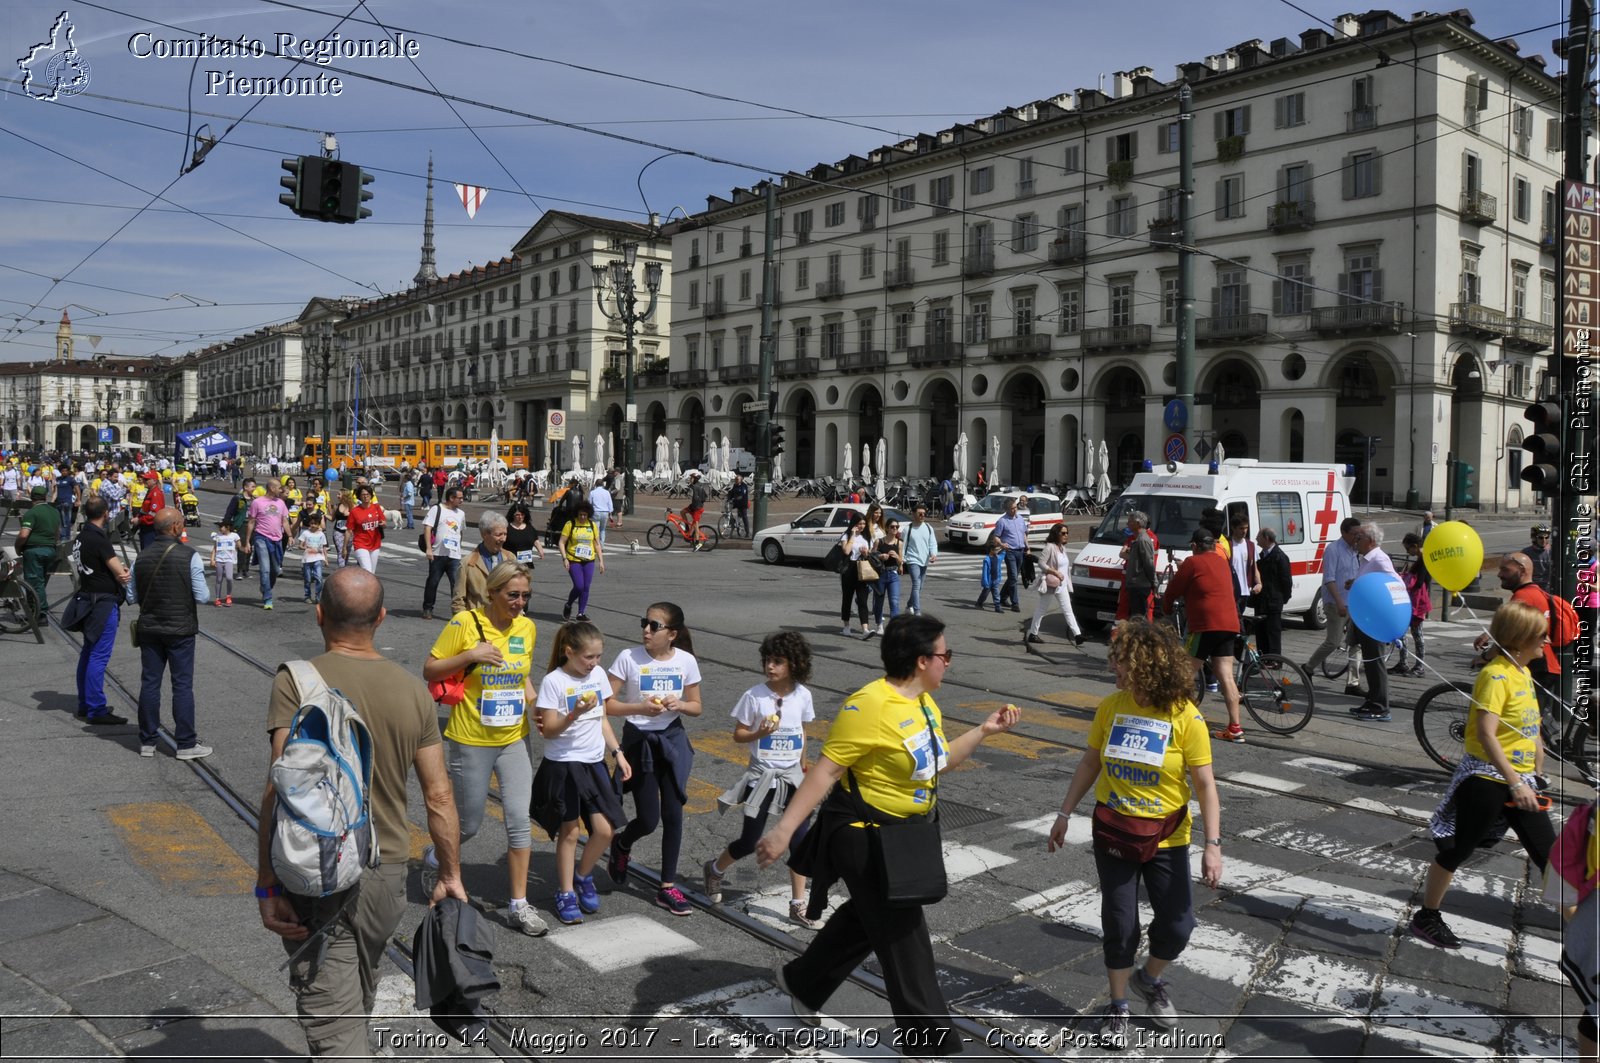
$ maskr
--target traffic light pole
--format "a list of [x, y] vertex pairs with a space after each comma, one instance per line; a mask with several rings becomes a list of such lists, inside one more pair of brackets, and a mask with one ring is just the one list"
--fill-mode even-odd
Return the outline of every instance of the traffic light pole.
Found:
[[765, 242], [763, 260], [762, 303], [758, 390], [765, 407], [757, 414], [758, 434], [755, 474], [752, 488], [754, 496], [750, 535], [767, 526], [768, 514], [768, 492], [771, 479], [773, 426], [776, 414], [773, 380], [775, 345], [773, 302], [776, 293], [775, 252], [777, 240], [776, 183], [770, 179], [765, 182]]

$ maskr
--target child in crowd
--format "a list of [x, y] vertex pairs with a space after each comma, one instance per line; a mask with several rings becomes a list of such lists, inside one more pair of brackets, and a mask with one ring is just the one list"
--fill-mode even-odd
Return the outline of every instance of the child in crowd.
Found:
[[[532, 786], [532, 818], [555, 840], [558, 890], [555, 896], [556, 914], [564, 924], [576, 924], [600, 910], [600, 899], [594, 881], [593, 870], [624, 819], [620, 799], [604, 766], [607, 752], [614, 754], [622, 781], [627, 781], [632, 773], [602, 706], [613, 698], [611, 683], [600, 663], [604, 645], [599, 629], [587, 622], [566, 623], [557, 634], [548, 671], [537, 695], [538, 724], [546, 749]], [[580, 857], [576, 848], [581, 828], [589, 836]]]
[[319, 601], [324, 575], [324, 568], [327, 555], [327, 538], [322, 529], [322, 515], [313, 511], [307, 518], [304, 528], [296, 535], [295, 540], [303, 550], [302, 567], [306, 603], [313, 604]]
[[240, 538], [228, 521], [218, 521], [216, 532], [212, 533], [213, 545], [211, 559], [215, 582], [214, 607], [232, 606], [232, 588]]
[[995, 536], [991, 536], [987, 545], [987, 551], [983, 560], [981, 579], [981, 589], [975, 605], [979, 609], [983, 608], [986, 598], [992, 597], [995, 612], [1001, 612], [1000, 595], [1005, 573], [1003, 543]]
[[[739, 808], [743, 820], [740, 837], [703, 866], [705, 895], [713, 903], [721, 903], [723, 880], [728, 869], [737, 861], [751, 854], [764, 831], [769, 814], [781, 814], [804, 779], [804, 725], [815, 718], [813, 699], [804, 682], [810, 678], [812, 654], [807, 640], [798, 632], [787, 631], [769, 635], [762, 641], [759, 652], [766, 681], [746, 690], [732, 711], [734, 741], [750, 745], [750, 761], [742, 780], [718, 799], [723, 811]], [[807, 917], [806, 876], [791, 871], [790, 922], [815, 930], [822, 924]], [[801, 843], [809, 826], [809, 820], [796, 828], [790, 843], [791, 854]]]
[[1409, 559], [1400, 577], [1407, 590], [1411, 605], [1411, 616], [1409, 630], [1413, 646], [1412, 658], [1408, 660], [1405, 652], [1403, 635], [1396, 643], [1399, 651], [1397, 663], [1389, 669], [1391, 674], [1421, 677], [1425, 674], [1423, 624], [1431, 610], [1430, 577], [1421, 553], [1423, 539], [1418, 533], [1407, 533], [1403, 538], [1403, 545]]
[[636, 815], [613, 841], [607, 867], [610, 878], [619, 885], [625, 884], [632, 846], [662, 826], [660, 885], [653, 902], [676, 916], [688, 916], [693, 909], [675, 883], [683, 836], [684, 807], [694, 752], [682, 719], [701, 715], [700, 674], [682, 609], [669, 601], [651, 604], [641, 620], [641, 645], [622, 650], [609, 669], [613, 696], [605, 708], [608, 715], [627, 716], [621, 746], [629, 763], [637, 766], [626, 789], [634, 795]]

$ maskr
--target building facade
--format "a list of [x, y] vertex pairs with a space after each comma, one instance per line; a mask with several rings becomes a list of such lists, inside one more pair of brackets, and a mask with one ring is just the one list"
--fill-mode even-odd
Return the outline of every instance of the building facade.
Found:
[[[1560, 86], [1542, 61], [1477, 33], [1467, 12], [1403, 18], [1378, 10], [1268, 45], [1250, 40], [1158, 80], [1147, 67], [1114, 75], [1106, 92], [1084, 89], [787, 176], [781, 181], [775, 335], [779, 422], [788, 430], [787, 470], [806, 476], [840, 472], [843, 445], [887, 439], [889, 474], [950, 476], [957, 438], [971, 440], [970, 479], [998, 439], [998, 478], [1008, 483], [1083, 482], [1098, 445], [1106, 443], [1117, 482], [1164, 452], [1163, 405], [1176, 394], [1179, 246], [1179, 87], [1191, 87], [1196, 355], [1190, 438], [1234, 457], [1345, 462], [1357, 466], [1356, 498], [1442, 504], [1449, 456], [1463, 463], [1458, 503], [1532, 505], [1519, 483], [1521, 410], [1547, 387], [1555, 320], [1555, 190], [1561, 173]], [[755, 395], [760, 346], [763, 202], [760, 186], [711, 200], [672, 235], [675, 318], [669, 367], [639, 399], [646, 433], [681, 437], [694, 454], [721, 438], [754, 449], [754, 423], [740, 411]]]
[[[88, 359], [77, 359], [71, 320], [64, 310], [56, 335], [56, 356], [52, 361], [0, 363], [0, 414], [6, 446], [37, 446], [61, 452], [94, 452], [110, 448], [148, 448], [155, 438], [151, 431], [157, 414], [154, 408], [156, 359], [122, 357], [100, 353]], [[101, 442], [100, 429], [108, 430], [109, 442]]]

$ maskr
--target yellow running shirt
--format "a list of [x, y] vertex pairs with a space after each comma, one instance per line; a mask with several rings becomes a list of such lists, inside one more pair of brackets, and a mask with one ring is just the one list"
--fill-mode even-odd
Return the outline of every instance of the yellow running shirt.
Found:
[[947, 751], [939, 709], [930, 697], [924, 696], [920, 704], [899, 693], [882, 677], [848, 696], [833, 722], [822, 749], [822, 755], [854, 772], [860, 796], [870, 805], [890, 815], [901, 817], [925, 813], [934, 806], [932, 786], [936, 770], [946, 767]]
[[1482, 711], [1501, 718], [1496, 733], [1497, 742], [1517, 772], [1526, 774], [1535, 771], [1536, 741], [1540, 723], [1540, 713], [1530, 673], [1502, 656], [1497, 656], [1478, 673], [1473, 690], [1465, 737], [1465, 752], [1483, 761], [1490, 761], [1479, 737], [1477, 715]]
[[468, 746], [503, 746], [522, 739], [529, 733], [526, 686], [532, 673], [536, 630], [533, 621], [521, 615], [503, 632], [495, 628], [481, 609], [457, 613], [439, 635], [429, 654], [435, 658], [447, 660], [478, 645], [480, 624], [484, 637], [498, 648], [505, 662], [499, 667], [479, 666], [467, 677], [464, 699], [453, 708], [443, 736]]
[[[1159, 819], [1187, 806], [1191, 796], [1187, 768], [1212, 763], [1210, 738], [1204, 718], [1194, 705], [1187, 701], [1171, 716], [1139, 706], [1129, 691], [1119, 691], [1100, 702], [1089, 733], [1089, 748], [1099, 750], [1103, 766], [1095, 787], [1096, 800], [1125, 815]], [[1174, 833], [1159, 844], [1163, 848], [1189, 845], [1192, 817], [1187, 817]]]

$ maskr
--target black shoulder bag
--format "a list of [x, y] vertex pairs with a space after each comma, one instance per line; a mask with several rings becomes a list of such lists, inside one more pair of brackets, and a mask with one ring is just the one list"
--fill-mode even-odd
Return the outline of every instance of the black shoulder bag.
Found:
[[[845, 792], [846, 800], [855, 804], [861, 820], [873, 827], [885, 899], [888, 904], [899, 907], [929, 905], [941, 900], [948, 894], [948, 882], [944, 865], [937, 799], [937, 765], [930, 788], [933, 807], [925, 814], [903, 817], [891, 817], [867, 804], [860, 796], [857, 780], [847, 768], [851, 788]], [[919, 700], [928, 729], [931, 755], [937, 756], [936, 736], [931, 713]]]

